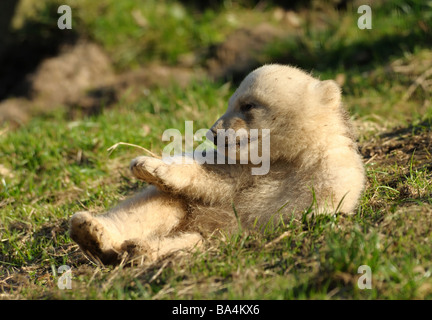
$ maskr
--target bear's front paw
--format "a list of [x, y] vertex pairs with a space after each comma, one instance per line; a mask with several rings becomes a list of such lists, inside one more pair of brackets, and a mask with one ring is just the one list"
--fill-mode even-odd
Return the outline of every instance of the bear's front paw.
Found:
[[162, 160], [152, 157], [143, 156], [136, 158], [131, 161], [130, 168], [134, 176], [139, 179], [143, 180], [149, 183], [153, 183], [158, 184], [160, 181], [159, 174], [167, 170], [167, 165]]
[[175, 190], [180, 190], [189, 185], [191, 180], [194, 166], [193, 164], [186, 165], [173, 163], [169, 164], [160, 159], [143, 156], [135, 159], [131, 162], [130, 168], [135, 177], [157, 186], [162, 189]]

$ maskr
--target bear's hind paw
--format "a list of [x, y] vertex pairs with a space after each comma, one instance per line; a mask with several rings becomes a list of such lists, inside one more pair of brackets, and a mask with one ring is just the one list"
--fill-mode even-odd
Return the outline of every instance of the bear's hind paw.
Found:
[[70, 236], [80, 247], [87, 256], [96, 263], [109, 264], [116, 264], [119, 260], [119, 252], [112, 247], [110, 242], [111, 242], [103, 225], [88, 212], [78, 212], [73, 215], [70, 221], [70, 227], [69, 232]]
[[152, 260], [152, 254], [151, 256], [152, 251], [150, 247], [146, 242], [139, 239], [130, 239], [125, 241], [124, 241], [121, 246], [121, 251], [122, 251], [124, 255], [126, 252], [126, 256], [124, 256], [128, 261], [135, 260], [140, 257], [142, 261], [147, 260]]

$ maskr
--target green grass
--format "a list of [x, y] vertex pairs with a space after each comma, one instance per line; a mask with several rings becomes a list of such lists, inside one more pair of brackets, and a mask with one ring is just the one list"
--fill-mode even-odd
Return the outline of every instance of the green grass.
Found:
[[[406, 165], [381, 165], [374, 163], [368, 165], [369, 185], [356, 214], [351, 217], [337, 215], [326, 217], [310, 217], [305, 212], [305, 219], [291, 221], [271, 228], [264, 234], [244, 231], [223, 241], [215, 238], [205, 250], [190, 257], [173, 257], [149, 266], [129, 268], [101, 269], [84, 260], [66, 232], [68, 219], [74, 212], [85, 209], [102, 212], [144, 185], [132, 179], [127, 170], [128, 161], [141, 153], [136, 149], [120, 145], [109, 157], [106, 149], [118, 141], [135, 143], [156, 151], [164, 147], [159, 138], [165, 128], [174, 127], [184, 131], [183, 119], [196, 119], [197, 128], [213, 122], [224, 109], [225, 102], [232, 90], [227, 87], [208, 83], [192, 86], [187, 92], [176, 88], [159, 89], [144, 100], [125, 106], [118, 106], [91, 118], [70, 122], [60, 113], [34, 119], [28, 126], [2, 135], [0, 150], [3, 165], [11, 171], [14, 177], [2, 178], [0, 218], [2, 222], [0, 233], [0, 277], [8, 280], [1, 290], [12, 297], [116, 299], [158, 298], [163, 299], [191, 298], [212, 299], [285, 299], [302, 298], [396, 299], [431, 298], [430, 276], [432, 256], [428, 240], [431, 223], [432, 206], [429, 199], [432, 191], [430, 171], [414, 164], [414, 159]], [[52, 270], [64, 264], [72, 266], [74, 290], [59, 290]], [[362, 265], [371, 266], [373, 274], [373, 290], [360, 290], [357, 286], [358, 275], [357, 268]], [[400, 197], [402, 188], [415, 189], [412, 193]], [[142, 129], [144, 124], [152, 124], [150, 133]]]
[[[31, 299], [298, 299], [432, 299], [432, 252], [430, 248], [430, 231], [432, 227], [432, 185], [430, 143], [432, 117], [428, 91], [418, 85], [408, 99], [405, 94], [419, 76], [431, 67], [431, 52], [427, 34], [418, 28], [418, 21], [430, 22], [430, 11], [424, 10], [393, 24], [400, 11], [389, 7], [374, 16], [373, 33], [360, 33], [353, 22], [355, 15], [348, 13], [320, 32], [311, 25], [304, 38], [276, 44], [264, 55], [281, 58], [282, 52], [299, 45], [306, 49], [288, 57], [299, 66], [311, 70], [323, 79], [334, 78], [341, 73], [345, 75], [344, 102], [356, 121], [361, 149], [365, 156], [368, 184], [355, 215], [314, 216], [305, 211], [302, 219], [287, 221], [266, 229], [265, 233], [243, 230], [226, 238], [216, 237], [208, 242], [204, 249], [190, 256], [174, 255], [150, 265], [100, 268], [87, 261], [67, 233], [67, 221], [74, 212], [84, 210], [103, 212], [146, 185], [132, 178], [128, 170], [129, 161], [142, 153], [137, 149], [120, 145], [110, 156], [106, 149], [118, 142], [134, 143], [160, 154], [164, 146], [160, 136], [166, 128], [177, 128], [184, 133], [184, 121], [194, 120], [194, 130], [208, 127], [223, 113], [234, 87], [205, 80], [191, 84], [185, 89], [174, 85], [152, 90], [136, 102], [122, 101], [97, 115], [70, 119], [67, 111], [57, 111], [36, 117], [27, 125], [14, 130], [5, 124], [0, 130], [0, 297]], [[226, 9], [198, 13], [174, 1], [149, 1], [145, 13], [141, 2], [135, 7], [132, 1], [107, 1], [88, 4], [88, 11], [79, 13], [87, 32], [111, 51], [120, 68], [132, 67], [145, 61], [161, 60], [174, 62], [181, 54], [218, 41], [234, 26], [218, 27], [230, 12]], [[160, 18], [167, 21], [154, 36], [158, 43], [153, 51], [146, 51], [150, 35], [142, 33], [125, 15], [136, 8], [142, 12], [152, 29]], [[391, 54], [379, 52], [361, 66], [346, 66], [357, 47], [378, 49], [390, 44], [400, 48]], [[60, 265], [72, 266], [72, 290], [60, 290], [57, 286]], [[372, 289], [359, 289], [357, 282], [360, 276], [358, 267], [368, 265], [372, 271]], [[178, 27], [173, 11], [184, 12], [182, 24], [184, 35], [171, 32]], [[256, 17], [257, 12], [243, 8], [237, 13]], [[192, 21], [198, 21], [198, 30], [190, 31]], [[98, 10], [105, 10], [101, 19], [94, 19]], [[190, 40], [191, 33], [195, 32], [200, 36]], [[391, 36], [401, 36], [389, 44]], [[335, 33], [340, 22], [345, 26]], [[144, 45], [131, 48], [141, 40]], [[415, 41], [402, 42], [412, 36]], [[339, 59], [340, 52], [347, 54]]]

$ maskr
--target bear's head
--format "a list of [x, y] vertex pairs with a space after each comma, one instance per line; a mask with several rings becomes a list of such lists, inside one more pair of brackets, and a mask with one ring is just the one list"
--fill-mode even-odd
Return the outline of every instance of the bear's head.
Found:
[[[332, 80], [321, 81], [294, 67], [284, 65], [272, 64], [262, 66], [249, 74], [242, 82], [230, 99], [226, 113], [214, 124], [210, 130], [216, 145], [225, 142], [235, 134], [231, 141], [231, 145], [236, 141], [238, 159], [242, 149], [241, 142], [245, 141], [251, 149], [250, 144], [257, 139], [251, 135], [251, 129], [258, 129], [258, 149], [264, 151], [263, 146], [268, 140], [270, 141], [270, 160], [276, 160], [281, 158], [290, 161], [306, 150], [312, 152], [321, 145], [328, 145], [328, 141], [334, 135], [346, 135], [349, 130], [344, 122], [343, 111], [341, 107], [341, 91], [338, 85]], [[218, 139], [220, 135], [228, 131], [223, 139]], [[266, 139], [269, 131], [271, 139]]]

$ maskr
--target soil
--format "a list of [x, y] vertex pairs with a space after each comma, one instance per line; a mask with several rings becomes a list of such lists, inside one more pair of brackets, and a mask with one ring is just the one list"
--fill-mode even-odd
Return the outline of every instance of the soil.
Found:
[[259, 66], [258, 56], [265, 46], [276, 38], [280, 38], [285, 34], [283, 30], [278, 29], [268, 24], [264, 23], [252, 28], [244, 28], [236, 31], [227, 37], [226, 41], [210, 49], [213, 55], [207, 60], [206, 65], [209, 75], [214, 79], [233, 80], [236, 82], [244, 77], [245, 72]]
[[372, 162], [373, 161], [377, 162], [381, 165], [392, 165], [396, 163], [402, 166], [418, 168], [428, 166], [432, 167], [431, 163], [432, 157], [432, 133], [428, 123], [420, 123], [419, 125], [406, 127], [397, 127], [389, 131], [384, 132], [360, 146], [360, 150], [366, 161]]

